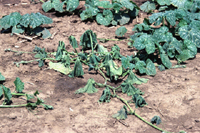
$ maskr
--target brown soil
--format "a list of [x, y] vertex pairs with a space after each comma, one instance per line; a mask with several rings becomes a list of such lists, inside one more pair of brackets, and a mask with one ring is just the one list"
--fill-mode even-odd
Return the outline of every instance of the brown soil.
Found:
[[[72, 79], [53, 70], [49, 70], [46, 65], [40, 69], [36, 63], [38, 62], [20, 66], [19, 68], [15, 66], [13, 62], [24, 60], [29, 60], [34, 59], [32, 54], [25, 54], [19, 55], [9, 52], [4, 52], [4, 49], [10, 48], [14, 50], [25, 51], [31, 51], [37, 46], [46, 48], [48, 52], [56, 51], [59, 41], [64, 41], [68, 48], [72, 50], [68, 40], [68, 36], [72, 35], [79, 39], [86, 29], [91, 29], [96, 33], [98, 38], [115, 38], [115, 30], [120, 26], [112, 27], [106, 27], [102, 25], [98, 25], [95, 21], [82, 22], [79, 16], [75, 15], [60, 15], [54, 12], [48, 13], [44, 13], [41, 7], [41, 3], [34, 4], [27, 0], [1, 0], [0, 8], [1, 12], [0, 17], [7, 15], [12, 12], [19, 12], [23, 14], [34, 12], [39, 12], [53, 19], [54, 23], [49, 25], [49, 29], [51, 33], [57, 33], [53, 39], [46, 39], [44, 40], [39, 38], [21, 43], [19, 43], [22, 39], [15, 35], [11, 36], [10, 33], [0, 33], [0, 58], [0, 71], [6, 78], [4, 85], [14, 91], [14, 78], [19, 77], [25, 84], [25, 92], [31, 93], [38, 89], [40, 93], [40, 97], [44, 99], [46, 103], [54, 106], [54, 110], [45, 110], [42, 108], [38, 108], [31, 112], [25, 108], [0, 108], [0, 132], [9, 133], [15, 132], [20, 133], [32, 132], [39, 133], [99, 133], [158, 133], [158, 131], [144, 123], [133, 115], [131, 115], [124, 121], [129, 127], [110, 117], [123, 107], [123, 103], [117, 99], [112, 98], [110, 103], [105, 103], [99, 104], [98, 101], [104, 88], [99, 88], [99, 92], [91, 95], [85, 94], [81, 94], [75, 95], [74, 92], [78, 89], [84, 86], [89, 78], [94, 78], [95, 81], [103, 83], [103, 78], [98, 74], [87, 72], [87, 67], [84, 67], [85, 71], [84, 78], [76, 78]], [[145, 92], [144, 96], [149, 106], [140, 108], [135, 111], [145, 119], [149, 121], [154, 115], [159, 115], [163, 122], [158, 126], [170, 132], [176, 132], [184, 130], [190, 133], [200, 133], [200, 91], [199, 87], [200, 77], [200, 66], [198, 62], [200, 61], [200, 54], [198, 53], [195, 59], [186, 61], [186, 68], [171, 69], [163, 72], [157, 71], [156, 77], [142, 76], [150, 79], [148, 83], [136, 86]], [[102, 45], [110, 49], [116, 43], [121, 49], [122, 55], [129, 55], [133, 53], [133, 49], [127, 48], [127, 42], [122, 41], [120, 42], [108, 42]], [[131, 23], [125, 25], [128, 30], [126, 37], [132, 34], [133, 25], [137, 23], [135, 18]], [[138, 20], [140, 24], [146, 15], [140, 13]], [[137, 0], [136, 3], [140, 5], [144, 0]], [[125, 98], [129, 98], [125, 95], [120, 95]], [[135, 108], [132, 103], [131, 107]]]

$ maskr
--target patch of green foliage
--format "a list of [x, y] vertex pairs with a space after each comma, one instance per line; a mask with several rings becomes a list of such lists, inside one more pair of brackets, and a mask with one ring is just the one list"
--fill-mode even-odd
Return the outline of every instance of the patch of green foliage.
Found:
[[51, 37], [51, 35], [49, 31], [45, 28], [40, 27], [41, 25], [46, 24], [51, 24], [53, 22], [51, 18], [45, 16], [38, 12], [39, 13], [36, 13], [26, 14], [22, 16], [21, 14], [17, 12], [14, 12], [10, 14], [2, 17], [0, 20], [0, 30], [4, 29], [5, 30], [11, 29], [12, 34], [11, 35], [14, 33], [27, 33], [31, 35], [34, 34], [39, 36], [43, 35], [42, 36], [43, 39]]
[[[4, 98], [2, 105], [0, 105], [0, 108], [6, 108], [23, 107], [27, 107], [29, 109], [34, 109], [38, 107], [40, 105], [42, 105], [46, 110], [50, 110], [53, 109], [53, 106], [45, 104], [43, 100], [36, 95], [39, 95], [39, 92], [37, 91], [33, 94], [28, 94], [23, 92], [24, 88], [24, 84], [19, 77], [17, 77], [14, 82], [15, 86], [15, 92], [11, 92], [10, 88], [5, 87], [3, 84], [3, 82], [0, 83], [0, 96], [1, 98], [5, 97]], [[27, 103], [18, 105], [12, 105], [12, 100], [13, 96], [24, 97], [26, 98]], [[1, 81], [5, 81], [5, 79], [0, 73], [1, 79]], [[32, 99], [37, 99], [37, 101], [35, 102], [30, 101], [31, 99], [34, 100]]]
[[[118, 23], [121, 25], [123, 25], [129, 22], [131, 17], [132, 18], [133, 18], [137, 16], [139, 12], [139, 8], [134, 2], [127, 0], [112, 0], [110, 4], [110, 1], [89, 0], [85, 0], [85, 10], [81, 11], [80, 12], [80, 16], [82, 21], [89, 19], [94, 19], [98, 22], [96, 23], [107, 26], [110, 25], [118, 25]], [[42, 6], [43, 10], [46, 12], [50, 11], [52, 9], [61, 13], [64, 12], [74, 12], [75, 10], [79, 5], [79, 0], [49, 0], [45, 2], [44, 2]]]

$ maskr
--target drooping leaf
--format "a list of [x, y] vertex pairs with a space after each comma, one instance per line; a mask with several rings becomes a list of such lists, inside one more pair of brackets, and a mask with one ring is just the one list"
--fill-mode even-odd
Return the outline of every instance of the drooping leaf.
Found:
[[20, 24], [25, 27], [30, 27], [34, 29], [35, 28], [43, 24], [51, 24], [53, 22], [51, 18], [45, 16], [38, 12], [39, 13], [35, 13], [27, 14], [23, 15], [21, 21], [20, 19]]
[[73, 36], [71, 36], [67, 39], [71, 42], [70, 43], [74, 49], [78, 48], [78, 44], [75, 37]]
[[78, 57], [75, 63], [74, 69], [73, 70], [70, 74], [69, 77], [77, 77], [85, 75], [84, 74], [82, 66], [82, 64], [79, 59]]
[[115, 33], [116, 35], [122, 37], [127, 31], [126, 27], [124, 26], [122, 26], [118, 28]]
[[148, 13], [149, 12], [156, 9], [155, 3], [148, 1], [146, 2], [140, 6], [140, 9], [143, 11]]
[[124, 105], [122, 109], [119, 111], [118, 112], [118, 113], [113, 115], [112, 117], [113, 117], [119, 120], [125, 120], [127, 117], [127, 107]]
[[5, 81], [5, 77], [0, 73], [0, 82]]
[[83, 50], [90, 49], [95, 46], [95, 45], [97, 42], [96, 34], [94, 33], [92, 32], [94, 31], [88, 30], [86, 31], [82, 34], [82, 35], [80, 39], [80, 46], [84, 47], [83, 48]]
[[60, 2], [60, 0], [50, 0], [48, 1], [43, 3], [42, 7], [45, 12], [47, 12], [52, 9], [55, 9], [56, 11], [63, 12], [64, 10], [63, 11], [64, 2]]
[[107, 76], [109, 76], [112, 81], [113, 79], [114, 76], [114, 80], [117, 80], [120, 75], [121, 77], [123, 70], [121, 65], [119, 68], [116, 67], [113, 61], [114, 60], [111, 60], [107, 61], [107, 63], [103, 66], [105, 66], [107, 73], [106, 71]]
[[49, 62], [49, 69], [53, 69], [57, 71], [66, 75], [70, 73], [72, 71], [69, 65], [67, 68], [63, 63], [59, 62], [57, 63]]
[[35, 96], [39, 95], [39, 93], [37, 89], [34, 93], [34, 97]]
[[136, 94], [133, 95], [132, 98], [135, 104], [135, 106], [136, 108], [146, 106], [144, 105], [148, 105], [147, 104], [143, 97], [140, 95], [136, 93]]
[[55, 55], [56, 60], [61, 60], [63, 56], [65, 49], [65, 43], [63, 41], [59, 41], [59, 44], [57, 48], [56, 57]]
[[65, 0], [66, 6], [66, 11], [72, 12], [73, 11], [79, 6], [79, 0]]
[[15, 12], [11, 13], [9, 15], [5, 16], [4, 17], [0, 19], [0, 30], [3, 29], [7, 29], [11, 27], [12, 26], [16, 26], [20, 21], [22, 17], [20, 14], [21, 13]]
[[124, 81], [121, 85], [122, 91], [123, 93], [127, 93], [128, 96], [133, 96], [135, 94], [139, 94], [139, 95], [144, 93], [140, 91], [142, 90], [138, 90], [140, 89], [134, 87], [132, 81], [131, 83], [132, 79], [130, 80], [128, 79]]
[[148, 83], [146, 82], [150, 79], [140, 78], [139, 78], [132, 72], [134, 71], [130, 71], [129, 74], [128, 78], [125, 80], [129, 80], [132, 84], [139, 84], [139, 85], [143, 83]]
[[17, 77], [14, 82], [15, 86], [15, 89], [17, 93], [21, 93], [24, 89], [24, 84], [19, 77]]
[[110, 54], [109, 53], [105, 55], [103, 61], [104, 65], [105, 64], [109, 61], [113, 59], [112, 58]]
[[159, 125], [161, 122], [161, 118], [158, 116], [154, 116], [151, 120], [152, 125], [153, 124], [156, 123], [156, 125]]
[[88, 79], [86, 86], [83, 88], [78, 89], [75, 93], [77, 94], [82, 93], [94, 93], [98, 91], [99, 90], [95, 88], [95, 82], [93, 78], [89, 78], [91, 79]]
[[97, 64], [98, 66], [98, 61], [99, 63], [101, 59], [97, 56], [94, 54], [92, 54], [89, 60], [89, 61], [91, 64], [96, 66]]
[[47, 110], [53, 110], [53, 106], [45, 104], [42, 104], [43, 107]]
[[98, 13], [96, 17], [97, 24], [98, 23], [102, 25], [108, 26], [111, 22], [112, 18], [113, 20], [113, 15], [111, 11], [109, 10], [103, 10], [103, 13]]
[[107, 86], [103, 91], [103, 92], [99, 100], [100, 103], [105, 102], [110, 102], [111, 96], [112, 95], [110, 90]]
[[106, 49], [103, 45], [99, 45], [98, 43], [98, 47], [97, 50], [100, 54], [98, 55], [102, 55], [107, 53], [108, 52], [107, 47]]
[[12, 96], [10, 89], [2, 85], [1, 86], [2, 90], [3, 88], [4, 95], [8, 103], [10, 103]]

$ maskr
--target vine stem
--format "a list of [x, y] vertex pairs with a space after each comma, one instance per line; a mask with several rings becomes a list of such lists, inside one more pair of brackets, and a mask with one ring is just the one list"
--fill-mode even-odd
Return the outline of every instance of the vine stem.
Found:
[[92, 53], [94, 53], [94, 51], [93, 42], [92, 37], [90, 32], [90, 39], [91, 43]]
[[135, 111], [133, 111], [133, 110], [130, 106], [127, 101], [122, 98], [118, 96], [115, 96], [127, 105], [126, 106], [130, 109], [129, 110], [132, 112], [130, 113], [134, 115], [144, 122], [156, 129], [162, 132], [164, 132], [164, 130], [156, 126], [142, 118], [141, 116], [135, 113]]
[[105, 74], [99, 69], [101, 68], [98, 68], [99, 72], [101, 73], [105, 80], [105, 83], [104, 83], [106, 86], [107, 81], [111, 81], [107, 78], [106, 78]]
[[23, 107], [27, 106], [27, 104], [22, 104], [20, 105], [0, 105], [0, 108], [10, 108]]

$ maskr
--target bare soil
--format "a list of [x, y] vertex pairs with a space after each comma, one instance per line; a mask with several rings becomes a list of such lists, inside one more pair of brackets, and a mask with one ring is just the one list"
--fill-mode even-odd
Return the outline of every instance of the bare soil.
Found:
[[[10, 33], [0, 33], [0, 71], [6, 78], [4, 85], [14, 91], [14, 78], [19, 77], [25, 84], [25, 92], [32, 93], [39, 89], [40, 94], [39, 96], [45, 100], [47, 104], [54, 106], [54, 110], [46, 110], [40, 108], [30, 111], [25, 108], [0, 108], [0, 132], [9, 133], [25, 133], [29, 132], [42, 133], [126, 133], [158, 133], [160, 132], [144, 123], [133, 115], [131, 115], [124, 121], [125, 125], [112, 118], [112, 115], [123, 107], [123, 103], [117, 99], [113, 98], [110, 103], [105, 103], [99, 104], [98, 101], [104, 88], [99, 88], [98, 93], [92, 94], [81, 94], [75, 95], [74, 92], [78, 89], [84, 86], [89, 78], [94, 78], [95, 81], [103, 83], [104, 81], [100, 75], [92, 72], [90, 74], [84, 66], [85, 72], [84, 78], [71, 78], [53, 70], [49, 70], [47, 64], [43, 67], [39, 69], [37, 62], [16, 67], [13, 62], [24, 60], [30, 60], [34, 59], [33, 54], [27, 54], [17, 55], [11, 52], [5, 52], [4, 49], [11, 48], [12, 50], [25, 51], [32, 51], [35, 46], [46, 48], [48, 52], [56, 51], [59, 41], [64, 41], [69, 51], [72, 50], [68, 40], [68, 36], [73, 35], [79, 40], [80, 36], [87, 30], [90, 29], [96, 33], [98, 38], [115, 38], [115, 30], [121, 26], [111, 27], [106, 27], [102, 25], [98, 25], [95, 21], [88, 21], [82, 22], [80, 18], [77, 14], [61, 14], [53, 12], [48, 13], [42, 12], [41, 3], [34, 4], [27, 0], [0, 0], [0, 18], [13, 12], [19, 12], [23, 14], [34, 12], [40, 12], [45, 15], [52, 18], [54, 22], [47, 26], [51, 33], [56, 33], [53, 39], [46, 39], [36, 38], [31, 41], [27, 41], [20, 43], [23, 39], [15, 35], [11, 36]], [[186, 61], [186, 68], [171, 69], [163, 72], [157, 71], [157, 75], [153, 77], [147, 76], [140, 76], [149, 79], [148, 83], [136, 86], [145, 92], [144, 97], [149, 105], [135, 110], [140, 115], [145, 119], [149, 121], [154, 115], [159, 115], [163, 122], [158, 126], [170, 132], [177, 132], [181, 130], [185, 130], [189, 133], [199, 133], [200, 131], [200, 83], [200, 54], [198, 53], [195, 59]], [[116, 43], [121, 49], [121, 54], [126, 55], [133, 55], [134, 49], [128, 47], [127, 42], [123, 41], [114, 42], [114, 41], [105, 43], [99, 43], [110, 49]], [[135, 19], [130, 23], [124, 26], [128, 29], [125, 38], [132, 34], [132, 29], [134, 24], [141, 23], [146, 14], [140, 13], [138, 20]], [[138, 0], [134, 1], [139, 5], [146, 0]], [[19, 103], [24, 100], [17, 101], [13, 100], [14, 103]], [[127, 95], [120, 95], [127, 99]], [[130, 106], [134, 109], [134, 103]], [[111, 83], [116, 87], [118, 84]], [[171, 61], [175, 64], [177, 61]]]

